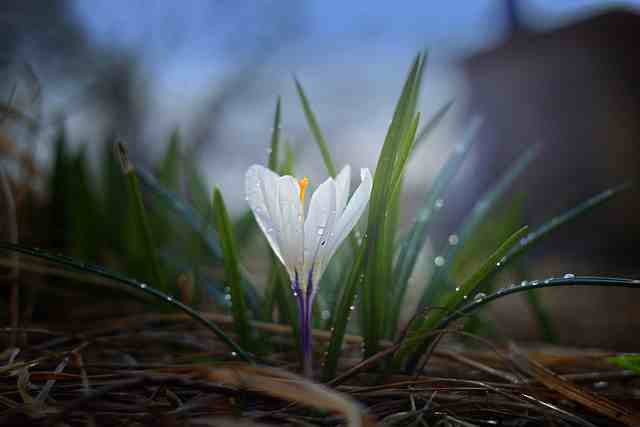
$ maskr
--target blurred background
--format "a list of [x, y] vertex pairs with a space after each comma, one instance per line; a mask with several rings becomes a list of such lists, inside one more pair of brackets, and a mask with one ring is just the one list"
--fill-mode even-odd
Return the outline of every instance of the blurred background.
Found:
[[[267, 0], [251, 2], [193, 0], [179, 3], [132, 0], [57, 1], [13, 0], [0, 2], [1, 33], [0, 44], [0, 98], [24, 112], [39, 125], [30, 127], [3, 120], [0, 127], [3, 137], [34, 151], [36, 162], [45, 167], [52, 157], [54, 138], [62, 126], [71, 145], [87, 145], [89, 158], [97, 156], [103, 143], [117, 136], [126, 140], [137, 163], [154, 164], [165, 150], [169, 135], [178, 128], [186, 146], [199, 159], [209, 185], [219, 184], [233, 214], [244, 212], [243, 178], [248, 165], [266, 162], [276, 98], [283, 98], [283, 134], [297, 152], [296, 174], [309, 176], [313, 186], [325, 178], [324, 166], [307, 127], [293, 85], [294, 75], [303, 83], [337, 163], [373, 169], [406, 72], [414, 54], [427, 48], [429, 56], [420, 109], [426, 118], [451, 99], [456, 104], [428, 145], [422, 146], [409, 166], [402, 216], [404, 226], [409, 226], [428, 186], [449, 152], [459, 143], [466, 123], [477, 113], [486, 119], [473, 153], [449, 192], [423, 262], [428, 269], [439, 250], [438, 241], [446, 240], [472, 206], [513, 160], [535, 142], [542, 152], [512, 191], [524, 194], [524, 223], [536, 225], [602, 190], [638, 178], [640, 123], [640, 1], [555, 1], [551, 0], [451, 2], [356, 2]], [[527, 256], [522, 265], [529, 279], [572, 273], [640, 277], [635, 244], [640, 233], [636, 192], [628, 192], [564, 229]], [[632, 338], [639, 333], [638, 293], [622, 290], [545, 290], [543, 300], [551, 307], [560, 343], [638, 350]], [[496, 304], [491, 313], [503, 334], [515, 339], [540, 338], [523, 302], [513, 298]]]

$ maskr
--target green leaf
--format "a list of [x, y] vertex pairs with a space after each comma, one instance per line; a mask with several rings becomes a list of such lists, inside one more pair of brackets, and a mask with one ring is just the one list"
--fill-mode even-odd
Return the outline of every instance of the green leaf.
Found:
[[172, 192], [179, 193], [180, 187], [180, 138], [179, 131], [177, 128], [172, 134], [164, 157], [161, 164], [158, 176], [161, 183]]
[[397, 213], [395, 211], [398, 191], [393, 189], [403, 174], [395, 168], [402, 168], [404, 164], [402, 157], [402, 144], [407, 142], [407, 135], [412, 133], [415, 123], [415, 107], [422, 69], [423, 57], [418, 54], [412, 66], [399, 99], [379, 157], [374, 176], [373, 185], [369, 206], [369, 211], [366, 234], [368, 238], [366, 252], [365, 281], [361, 301], [362, 308], [360, 312], [365, 344], [365, 358], [377, 352], [380, 339], [384, 332], [384, 318], [391, 279], [393, 254], [388, 252], [393, 245]]
[[630, 288], [640, 290], [640, 283], [637, 279], [633, 279], [610, 277], [586, 276], [573, 276], [575, 277], [551, 278], [540, 280], [525, 281], [519, 286], [513, 286], [506, 288], [502, 288], [493, 293], [481, 298], [475, 298], [455, 311], [450, 312], [437, 326], [437, 330], [442, 330], [455, 321], [498, 299], [517, 293], [534, 291], [539, 289], [559, 287], [563, 287], [574, 288], [579, 286], [594, 287]]
[[[53, 255], [41, 250], [27, 247], [6, 242], [0, 242], [0, 248], [11, 252], [15, 252], [27, 255], [48, 261], [56, 264], [82, 273], [87, 273], [108, 279], [116, 284], [120, 290], [141, 292], [171, 307], [176, 308], [203, 325], [217, 336], [221, 340], [230, 347], [232, 351], [236, 353], [238, 357], [249, 363], [253, 363], [253, 357], [241, 348], [214, 323], [206, 318], [196, 311], [170, 296], [158, 290], [147, 284], [126, 277], [119, 274], [98, 266], [93, 266], [77, 260], [68, 257], [57, 255]], [[88, 281], [89, 286], [96, 283]]]
[[325, 139], [318, 124], [316, 117], [312, 110], [308, 99], [300, 82], [295, 77], [294, 79], [295, 85], [301, 102], [306, 119], [315, 141], [319, 147], [323, 160], [328, 171], [332, 178], [336, 176], [337, 172]]
[[445, 265], [439, 267], [423, 293], [418, 308], [418, 312], [439, 298], [450, 282], [451, 267], [458, 256], [461, 248], [465, 247], [466, 242], [476, 231], [478, 227], [499, 201], [511, 187], [513, 183], [526, 169], [539, 153], [539, 146], [536, 145], [530, 148], [511, 165], [498, 181], [474, 206], [463, 222], [457, 234], [459, 241], [458, 245], [448, 245], [444, 255]]
[[501, 265], [503, 267], [516, 258], [521, 255], [550, 234], [556, 229], [561, 226], [569, 223], [585, 213], [589, 212], [594, 208], [603, 204], [622, 192], [631, 188], [631, 183], [625, 183], [614, 187], [610, 188], [591, 197], [572, 208], [544, 223], [526, 236], [510, 251], [506, 255], [504, 260], [502, 260]]
[[271, 138], [269, 157], [268, 164], [268, 168], [274, 171], [278, 170], [279, 163], [278, 159], [279, 155], [280, 135], [281, 125], [281, 99], [282, 98], [278, 97], [274, 116], [274, 120]]
[[226, 279], [230, 288], [231, 302], [231, 309], [234, 321], [233, 325], [241, 346], [245, 348], [250, 348], [250, 331], [249, 322], [247, 318], [247, 310], [242, 288], [237, 246], [232, 225], [221, 194], [218, 188], [215, 187], [213, 197], [213, 207], [216, 224], [222, 247]]
[[348, 322], [352, 313], [352, 309], [358, 287], [361, 285], [364, 278], [364, 261], [366, 254], [366, 241], [364, 241], [360, 247], [348, 276], [344, 283], [343, 289], [338, 304], [336, 305], [330, 321], [332, 333], [326, 355], [324, 360], [322, 374], [322, 380], [326, 382], [335, 376], [342, 345]]
[[637, 374], [640, 374], [640, 355], [636, 354], [627, 354], [623, 355], [617, 356], [607, 358], [606, 360], [626, 370], [632, 371]]
[[[206, 220], [198, 216], [189, 205], [185, 203], [174, 194], [165, 189], [162, 185], [158, 183], [150, 173], [142, 168], [137, 168], [136, 173], [143, 185], [150, 191], [157, 196], [160, 201], [164, 203], [165, 207], [172, 211], [186, 224], [195, 232], [198, 233], [207, 248], [210, 255], [216, 260], [222, 260], [223, 256], [216, 230], [208, 227]], [[259, 317], [261, 304], [260, 298], [256, 288], [251, 281], [247, 273], [241, 268], [242, 284], [248, 304], [255, 318]]]
[[403, 359], [413, 353], [409, 366], [415, 365], [415, 360], [421, 355], [421, 349], [428, 347], [433, 337], [430, 337], [431, 332], [436, 329], [449, 312], [457, 310], [466, 299], [475, 292], [479, 285], [498, 270], [499, 261], [527, 232], [526, 225], [514, 233], [495, 250], [478, 269], [457, 288], [453, 291], [442, 295], [434, 305], [437, 309], [429, 311], [423, 318], [416, 318], [413, 324], [410, 328], [410, 332], [403, 342], [401, 347], [394, 357], [394, 365], [399, 366]]
[[440, 108], [434, 114], [418, 133], [415, 140], [413, 151], [421, 144], [427, 141], [432, 132], [436, 129], [442, 120], [446, 115], [455, 102], [453, 101], [449, 101], [444, 105]]
[[441, 200], [451, 181], [459, 170], [473, 144], [476, 140], [475, 136], [482, 121], [476, 117], [469, 126], [462, 143], [456, 147], [434, 181], [428, 193], [422, 206], [418, 209], [415, 221], [411, 229], [400, 243], [399, 255], [394, 270], [394, 286], [391, 303], [388, 304], [389, 312], [387, 336], [392, 337], [398, 326], [400, 312], [410, 277], [413, 272], [418, 256], [426, 241], [437, 203]]
[[150, 226], [139, 185], [137, 176], [133, 164], [129, 161], [126, 146], [122, 143], [116, 143], [116, 149], [121, 164], [122, 172], [126, 178], [126, 184], [130, 202], [129, 206], [134, 210], [133, 214], [137, 225], [136, 229], [141, 236], [144, 246], [146, 258], [146, 262], [149, 267], [149, 273], [148, 280], [153, 280], [157, 285], [160, 291], [167, 293], [170, 290], [162, 274], [158, 255], [154, 244]]

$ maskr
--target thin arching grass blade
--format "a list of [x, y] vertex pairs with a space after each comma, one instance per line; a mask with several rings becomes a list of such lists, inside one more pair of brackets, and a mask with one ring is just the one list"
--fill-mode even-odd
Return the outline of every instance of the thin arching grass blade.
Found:
[[499, 261], [527, 232], [526, 225], [514, 233], [495, 250], [477, 270], [458, 287], [451, 292], [442, 295], [435, 304], [438, 309], [429, 311], [422, 319], [415, 318], [415, 324], [410, 327], [410, 332], [403, 342], [401, 347], [394, 357], [394, 365], [399, 366], [406, 357], [411, 355], [408, 365], [410, 370], [415, 364], [416, 359], [421, 354], [421, 350], [429, 345], [429, 335], [451, 311], [458, 309], [470, 295], [474, 293], [478, 286], [485, 280], [496, 272], [499, 266]]
[[501, 261], [501, 265], [504, 266], [532, 247], [559, 227], [569, 223], [580, 216], [589, 212], [594, 208], [603, 204], [622, 192], [631, 188], [633, 183], [628, 182], [608, 189], [597, 194], [591, 197], [574, 207], [555, 217], [541, 225], [526, 236], [513, 248], [506, 254], [505, 258]]
[[297, 78], [293, 78], [295, 83], [298, 95], [300, 99], [306, 119], [315, 141], [319, 147], [323, 160], [328, 171], [331, 176], [335, 178], [337, 171], [324, 137], [308, 99], [304, 90]]
[[426, 124], [419, 130], [415, 138], [414, 146], [412, 151], [414, 151], [422, 144], [426, 142], [431, 134], [438, 126], [444, 118], [454, 103], [454, 101], [449, 101], [444, 105], [436, 111]]
[[253, 357], [239, 346], [214, 323], [204, 317], [199, 313], [193, 309], [170, 296], [144, 283], [126, 277], [98, 266], [89, 265], [71, 258], [57, 255], [54, 255], [41, 250], [27, 247], [6, 242], [0, 242], [0, 248], [7, 251], [19, 253], [42, 259], [73, 270], [85, 273], [96, 275], [110, 280], [122, 287], [123, 289], [139, 291], [183, 312], [204, 326], [211, 331], [221, 340], [226, 343], [235, 354], [242, 359], [248, 362], [253, 362]]
[[460, 250], [482, 222], [496, 204], [511, 187], [513, 183], [527, 168], [539, 153], [539, 146], [535, 145], [527, 150], [499, 179], [497, 183], [477, 202], [463, 222], [457, 234], [459, 241], [458, 245], [448, 245], [443, 257], [445, 261], [445, 265], [438, 268], [429, 284], [425, 289], [421, 298], [418, 310], [422, 310], [426, 306], [438, 299], [449, 283], [451, 268], [456, 261]]
[[422, 205], [417, 212], [415, 221], [411, 229], [400, 243], [399, 254], [394, 270], [394, 287], [392, 295], [392, 301], [389, 305], [389, 312], [387, 336], [391, 337], [397, 329], [402, 302], [407, 289], [409, 279], [412, 273], [419, 254], [425, 243], [433, 215], [436, 210], [436, 205], [442, 198], [451, 181], [462, 165], [471, 147], [476, 140], [475, 136], [481, 124], [480, 118], [475, 118], [469, 126], [462, 143], [456, 147], [434, 181]]
[[242, 288], [241, 287], [241, 278], [239, 264], [237, 244], [232, 225], [221, 194], [218, 188], [215, 187], [213, 197], [213, 206], [215, 221], [222, 246], [225, 271], [225, 275], [230, 289], [231, 303], [231, 310], [234, 322], [234, 328], [239, 339], [240, 345], [246, 348], [251, 348], [249, 322], [247, 318], [247, 311]]
[[640, 281], [634, 279], [610, 277], [590, 276], [573, 276], [575, 277], [551, 278], [540, 280], [522, 281], [523, 285], [502, 288], [484, 297], [471, 300], [457, 310], [449, 313], [440, 320], [437, 329], [443, 329], [449, 326], [453, 322], [475, 311], [481, 307], [503, 297], [513, 294], [523, 292], [528, 292], [539, 289], [558, 287], [569, 287], [584, 286], [589, 287], [598, 286], [640, 289]]

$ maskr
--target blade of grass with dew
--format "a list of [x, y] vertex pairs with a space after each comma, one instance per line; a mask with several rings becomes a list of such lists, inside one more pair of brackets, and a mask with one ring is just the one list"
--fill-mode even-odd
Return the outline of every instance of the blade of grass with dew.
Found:
[[336, 168], [331, 157], [326, 141], [318, 124], [316, 117], [311, 108], [309, 101], [303, 88], [297, 78], [294, 78], [296, 89], [302, 105], [306, 120], [314, 138], [319, 148], [326, 167], [331, 177], [335, 177], [337, 174]]
[[452, 292], [442, 295], [435, 305], [439, 309], [430, 311], [421, 319], [416, 318], [417, 324], [411, 326], [409, 335], [404, 340], [400, 348], [394, 356], [394, 366], [400, 366], [405, 357], [410, 356], [408, 365], [410, 370], [414, 367], [424, 348], [428, 347], [430, 342], [429, 335], [439, 324], [442, 319], [450, 312], [457, 309], [467, 299], [469, 294], [473, 293], [481, 283], [496, 272], [498, 268], [498, 262], [527, 232], [526, 225], [514, 233], [499, 246], [486, 260], [482, 266], [478, 269], [457, 288]]
[[144, 205], [138, 181], [133, 164], [129, 160], [126, 147], [121, 141], [116, 144], [116, 151], [118, 155], [123, 173], [126, 177], [127, 189], [129, 195], [130, 205], [134, 210], [133, 214], [137, 222], [137, 228], [141, 234], [144, 243], [147, 260], [150, 269], [148, 279], [154, 280], [161, 292], [169, 293], [169, 288], [162, 274], [159, 259], [155, 245], [154, 245], [148, 218]]
[[[499, 203], [485, 219], [478, 225], [477, 229], [460, 250], [451, 265], [449, 276], [452, 283], [460, 283], [470, 274], [480, 267], [480, 263], [491, 253], [487, 252], [496, 247], [511, 235], [512, 231], [521, 227], [524, 223], [524, 205], [526, 198], [526, 193], [518, 192], [508, 200]], [[469, 333], [479, 334], [483, 331], [496, 331], [495, 324], [488, 318], [481, 320], [479, 316], [473, 316], [464, 323], [464, 330]], [[492, 280], [488, 281], [476, 290], [485, 293], [491, 292], [501, 276], [494, 275]], [[518, 270], [513, 272], [519, 274]]]
[[193, 309], [170, 296], [146, 284], [121, 275], [98, 266], [89, 265], [65, 256], [54, 255], [41, 250], [20, 245], [16, 245], [8, 242], [0, 242], [0, 248], [7, 251], [19, 253], [41, 259], [84, 273], [92, 274], [104, 278], [108, 279], [121, 286], [121, 289], [138, 291], [183, 312], [193, 319], [200, 323], [212, 332], [232, 350], [238, 357], [247, 362], [252, 363], [253, 357], [239, 346], [214, 323], [203, 316]]
[[416, 219], [411, 229], [400, 243], [399, 254], [394, 270], [395, 283], [391, 302], [389, 306], [389, 316], [387, 332], [387, 337], [392, 337], [399, 326], [399, 320], [402, 303], [408, 287], [409, 279], [414, 269], [419, 254], [425, 243], [437, 204], [442, 198], [450, 183], [461, 167], [471, 147], [476, 140], [475, 136], [481, 124], [481, 120], [476, 117], [468, 127], [462, 143], [456, 147], [434, 181], [427, 195], [423, 204], [416, 213]]
[[[199, 234], [205, 243], [210, 254], [216, 260], [221, 261], [223, 257], [217, 234], [214, 229], [207, 226], [206, 222], [195, 213], [191, 207], [186, 204], [173, 194], [160, 185], [154, 177], [148, 172], [142, 168], [136, 168], [136, 173], [142, 184], [150, 191], [158, 196], [165, 206], [175, 212], [191, 229]], [[256, 289], [245, 270], [241, 267], [242, 285], [248, 305], [255, 317], [259, 317], [260, 312], [261, 302], [259, 295]]]
[[588, 276], [576, 276], [565, 278], [549, 278], [542, 280], [523, 281], [524, 285], [502, 288], [482, 298], [474, 299], [455, 311], [447, 314], [438, 324], [437, 329], [443, 329], [449, 326], [453, 322], [466, 316], [483, 306], [503, 297], [517, 293], [547, 288], [562, 287], [566, 287], [573, 288], [578, 286], [591, 287], [605, 287], [632, 288], [640, 291], [640, 281], [634, 279], [610, 277]]
[[322, 366], [322, 372], [321, 377], [324, 382], [328, 381], [335, 376], [338, 362], [348, 322], [352, 313], [357, 289], [362, 287], [364, 276], [365, 259], [367, 251], [366, 235], [356, 255], [353, 265], [345, 282], [338, 303], [335, 307], [330, 321], [332, 333]]
[[360, 312], [365, 346], [365, 358], [378, 352], [379, 342], [384, 333], [384, 320], [386, 300], [388, 296], [388, 287], [390, 283], [393, 254], [386, 252], [387, 246], [383, 239], [391, 237], [386, 229], [388, 214], [392, 199], [391, 182], [394, 175], [394, 167], [403, 139], [415, 118], [415, 91], [418, 85], [422, 60], [422, 56], [418, 55], [414, 61], [406, 80], [383, 144], [374, 175], [372, 190], [369, 205], [369, 210], [366, 235], [368, 236], [364, 287], [361, 300], [362, 308]]
[[591, 197], [572, 208], [546, 222], [534, 230], [522, 239], [517, 246], [507, 253], [501, 263], [502, 268], [532, 247], [556, 229], [561, 226], [569, 223], [575, 219], [589, 212], [594, 208], [603, 204], [615, 196], [628, 189], [632, 188], [632, 183], [628, 182], [605, 190]]
[[511, 187], [513, 183], [526, 169], [537, 156], [540, 150], [539, 145], [534, 145], [516, 160], [499, 179], [497, 183], [476, 203], [463, 222], [458, 233], [458, 245], [448, 245], [443, 257], [446, 264], [439, 266], [423, 293], [418, 308], [418, 312], [439, 298], [450, 282], [451, 265], [458, 256], [461, 248], [465, 246], [465, 242], [472, 236], [484, 219]]
[[232, 310], [234, 328], [239, 339], [239, 344], [245, 348], [251, 348], [249, 322], [247, 318], [247, 311], [242, 288], [239, 266], [237, 244], [235, 240], [234, 232], [225, 205], [222, 195], [218, 188], [215, 188], [213, 195], [213, 209], [219, 236], [221, 240], [225, 270], [225, 274], [230, 291], [231, 299], [231, 312]]

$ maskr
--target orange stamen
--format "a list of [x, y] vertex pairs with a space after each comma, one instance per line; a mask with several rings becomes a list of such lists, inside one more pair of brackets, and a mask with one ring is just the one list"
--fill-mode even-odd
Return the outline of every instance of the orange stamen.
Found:
[[300, 189], [300, 201], [303, 206], [304, 206], [305, 192], [309, 182], [307, 177], [306, 176], [298, 182]]

